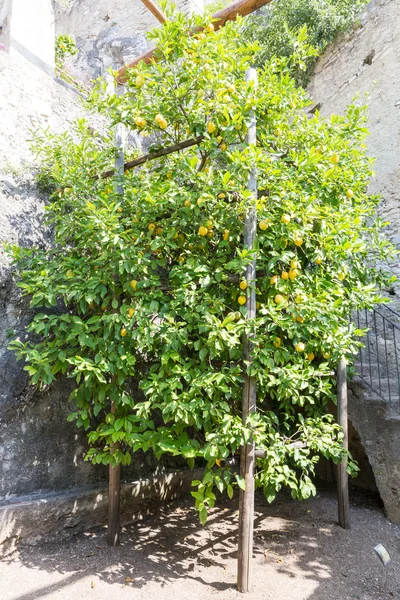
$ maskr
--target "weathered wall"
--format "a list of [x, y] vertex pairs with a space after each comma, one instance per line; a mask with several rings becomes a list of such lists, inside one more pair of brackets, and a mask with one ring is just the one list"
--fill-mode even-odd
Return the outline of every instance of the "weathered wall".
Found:
[[[146, 32], [160, 25], [156, 18], [150, 13], [140, 0], [120, 0], [112, 2], [108, 0], [71, 0], [67, 3], [63, 0], [55, 0], [56, 26], [56, 34], [68, 34], [75, 39], [79, 52], [75, 59], [68, 61], [69, 70], [81, 79], [94, 79], [103, 74], [111, 65], [108, 50], [109, 43], [113, 40], [119, 40], [123, 49], [123, 56], [125, 63], [149, 49], [146, 37]], [[202, 11], [204, 6], [203, 0], [176, 0], [177, 8], [186, 14]]]
[[[400, 154], [399, 150], [400, 136], [400, 79], [398, 75], [400, 68], [400, 8], [398, 0], [374, 0], [368, 7], [357, 28], [328, 50], [319, 61], [309, 89], [314, 102], [321, 104], [321, 114], [342, 113], [356, 94], [360, 94], [360, 101], [369, 104], [369, 124], [370, 135], [367, 141], [368, 151], [371, 156], [376, 157], [375, 169], [376, 175], [370, 187], [372, 193], [379, 193], [382, 197], [380, 214], [392, 223], [387, 232], [400, 249]], [[400, 278], [400, 264], [397, 260], [392, 266], [393, 272]], [[400, 279], [393, 287], [400, 302]]]

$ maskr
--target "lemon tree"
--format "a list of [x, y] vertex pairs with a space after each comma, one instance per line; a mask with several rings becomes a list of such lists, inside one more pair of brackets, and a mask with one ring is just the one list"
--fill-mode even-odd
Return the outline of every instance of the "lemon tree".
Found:
[[[284, 485], [289, 487], [294, 498], [306, 498], [315, 491], [312, 476], [320, 455], [339, 461], [344, 457], [340, 431], [327, 407], [335, 397], [333, 371], [340, 355], [352, 356], [357, 346], [357, 332], [349, 319], [353, 308], [371, 307], [386, 278], [375, 265], [384, 261], [390, 248], [381, 236], [382, 224], [375, 214], [378, 198], [366, 194], [372, 164], [365, 154], [365, 110], [352, 104], [345, 115], [324, 119], [307, 115], [308, 98], [292, 79], [309, 50], [300, 35], [296, 55], [286, 59], [272, 58], [258, 73], [258, 88], [245, 80], [245, 71], [258, 60], [259, 45], [242, 43], [242, 20], [229, 24], [217, 32], [205, 18], [176, 16], [153, 34], [159, 60], [129, 72], [125, 96], [107, 96], [99, 85], [91, 96], [90, 109], [106, 116], [111, 124], [106, 134], [96, 133], [82, 120], [72, 133], [61, 136], [44, 135], [36, 144], [42, 163], [41, 181], [53, 190], [46, 216], [55, 234], [50, 249], [13, 250], [22, 293], [29, 295], [36, 314], [28, 327], [29, 339], [13, 341], [12, 348], [24, 359], [33, 384], [47, 387], [60, 375], [74, 379], [75, 387], [70, 399], [74, 404], [70, 418], [87, 430], [90, 447], [86, 458], [96, 463], [129, 464], [135, 451], [151, 451], [158, 457], [167, 453], [206, 465], [203, 480], [194, 482], [193, 495], [203, 523], [219, 492], [232, 495], [235, 487], [245, 485], [228, 461], [252, 437], [264, 456], [257, 460], [255, 479], [270, 502]], [[140, 133], [146, 145], [146, 162], [125, 174], [123, 195], [118, 194], [111, 178], [99, 176], [113, 164], [112, 127], [119, 122]], [[252, 201], [247, 186], [249, 171], [256, 165], [258, 177], [256, 250], [249, 252], [243, 244], [244, 216]], [[243, 425], [240, 411], [244, 372], [257, 378], [258, 409]], [[254, 344], [254, 360], [250, 365], [243, 361], [242, 337], [249, 326]], [[244, 143], [251, 110], [257, 117], [257, 145], [251, 148]], [[246, 322], [245, 296], [255, 287], [257, 298], [257, 317]], [[255, 256], [257, 263], [257, 280], [246, 283], [243, 272]], [[127, 147], [127, 160], [135, 159], [140, 151]], [[199, 29], [188, 37], [187, 28]], [[350, 459], [349, 472], [357, 470]]]

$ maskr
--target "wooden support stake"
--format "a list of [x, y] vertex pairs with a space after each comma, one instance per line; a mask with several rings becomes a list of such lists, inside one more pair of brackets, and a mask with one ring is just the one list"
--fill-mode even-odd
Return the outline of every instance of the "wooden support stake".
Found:
[[[107, 543], [113, 547], [119, 545], [120, 537], [120, 464], [114, 466], [110, 464], [109, 469], [109, 486]], [[124, 156], [125, 128], [123, 124], [117, 124], [115, 131], [115, 189], [116, 193], [123, 197], [124, 189]], [[114, 68], [117, 68], [121, 63], [119, 55], [121, 50], [113, 47]], [[124, 95], [124, 86], [116, 81], [116, 87], [115, 92], [117, 97]], [[118, 448], [118, 444], [113, 444], [110, 450], [111, 454]], [[112, 402], [111, 411], [114, 415], [116, 411], [116, 405]]]
[[[348, 451], [348, 405], [347, 382], [347, 371], [345, 358], [341, 357], [338, 364], [337, 371], [337, 401], [338, 423], [341, 427], [343, 432], [343, 446]], [[338, 515], [339, 525], [345, 529], [350, 529], [349, 508], [349, 497], [348, 482], [347, 461], [343, 461], [337, 466], [338, 504]]]
[[[239, 505], [238, 565], [237, 572], [237, 580], [238, 590], [243, 593], [249, 592], [253, 549], [254, 502], [254, 482], [255, 448], [254, 442], [250, 442], [241, 448], [240, 463], [240, 475], [245, 479], [245, 490], [240, 490]], [[245, 215], [244, 236], [244, 244], [247, 249], [253, 250], [255, 242], [257, 220], [256, 211], [257, 189], [257, 178], [256, 167], [249, 173], [248, 188], [251, 192], [254, 200], [252, 206]], [[246, 319], [254, 319], [256, 315], [256, 296], [255, 291], [256, 269], [256, 259], [247, 265], [245, 276], [248, 286], [247, 290], [246, 313]], [[243, 390], [242, 419], [245, 424], [249, 414], [256, 411], [256, 382], [254, 377], [245, 374]], [[244, 361], [246, 366], [252, 362], [252, 334], [247, 330], [244, 335]], [[256, 116], [253, 112], [246, 139], [248, 146], [256, 146]], [[248, 69], [245, 80], [257, 83], [257, 71], [253, 69]]]
[[160, 23], [164, 23], [167, 19], [165, 15], [158, 6], [158, 5], [151, 0], [141, 0], [142, 2], [148, 9], [157, 19]]

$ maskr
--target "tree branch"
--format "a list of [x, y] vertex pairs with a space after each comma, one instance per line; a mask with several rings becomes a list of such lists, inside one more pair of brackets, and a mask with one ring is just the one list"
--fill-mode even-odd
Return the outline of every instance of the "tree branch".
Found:
[[[167, 147], [148, 154], [142, 156], [138, 158], [128, 162], [124, 164], [124, 172], [135, 167], [143, 164], [148, 161], [153, 160], [190, 147], [200, 144], [204, 138], [204, 136], [199, 136], [196, 138], [192, 138]], [[115, 170], [113, 169], [104, 172], [100, 175], [95, 177], [95, 179], [104, 179], [115, 175]]]

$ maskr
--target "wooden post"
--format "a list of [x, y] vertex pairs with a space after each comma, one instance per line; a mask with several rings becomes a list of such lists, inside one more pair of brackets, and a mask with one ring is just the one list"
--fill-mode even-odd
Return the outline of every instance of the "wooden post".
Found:
[[[245, 490], [240, 490], [239, 505], [238, 565], [237, 576], [238, 590], [243, 593], [248, 592], [250, 584], [253, 547], [254, 501], [254, 480], [255, 448], [254, 443], [251, 441], [241, 448], [240, 463], [240, 474], [245, 480]], [[257, 189], [257, 178], [256, 167], [249, 173], [248, 188], [251, 192], [254, 200], [252, 206], [245, 215], [244, 236], [244, 244], [247, 249], [253, 250], [255, 241], [257, 220], [256, 211]], [[254, 377], [245, 374], [243, 390], [242, 418], [244, 424], [249, 414], [256, 411], [256, 382]], [[253, 319], [256, 315], [256, 296], [255, 291], [256, 269], [256, 260], [254, 259], [247, 266], [245, 276], [248, 285], [246, 306], [247, 310], [246, 319]], [[247, 365], [252, 362], [252, 332], [246, 331], [244, 335], [244, 360]], [[246, 141], [248, 145], [256, 147], [256, 117], [253, 111]], [[253, 81], [255, 87], [257, 82], [257, 71], [249, 68], [246, 74], [246, 81]]]
[[[108, 519], [107, 544], [114, 547], [119, 545], [120, 537], [120, 464], [114, 466], [110, 464], [109, 469], [109, 487], [108, 510]], [[116, 193], [123, 196], [124, 190], [123, 178], [124, 176], [124, 153], [125, 131], [124, 125], [119, 123], [115, 129], [115, 182], [114, 184]], [[114, 69], [117, 69], [121, 63], [119, 47], [112, 48]], [[124, 87], [121, 83], [115, 82], [115, 92], [117, 97], [124, 95]], [[111, 413], [116, 414], [116, 406], [114, 401], [111, 406]], [[117, 444], [112, 444], [110, 450], [111, 454], [118, 448]]]
[[148, 9], [156, 18], [160, 23], [164, 23], [167, 19], [165, 15], [161, 10], [156, 3], [151, 0], [141, 0], [142, 2]]
[[[348, 405], [347, 382], [347, 371], [345, 358], [341, 357], [338, 364], [337, 371], [337, 403], [338, 423], [341, 427], [343, 432], [343, 446], [348, 451]], [[338, 515], [339, 525], [345, 529], [350, 529], [349, 510], [349, 497], [348, 484], [347, 461], [343, 461], [337, 466], [338, 504]]]

